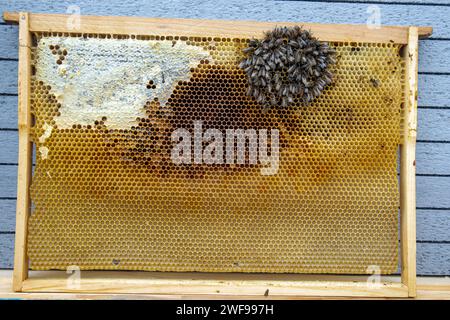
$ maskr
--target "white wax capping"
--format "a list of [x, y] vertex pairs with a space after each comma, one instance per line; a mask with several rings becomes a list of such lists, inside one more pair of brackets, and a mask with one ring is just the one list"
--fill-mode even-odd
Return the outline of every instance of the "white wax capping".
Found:
[[[197, 66], [204, 59], [213, 60], [208, 52], [199, 47], [189, 45], [182, 41], [149, 41], [129, 39], [122, 40], [114, 39], [79, 38], [71, 37], [46, 37], [39, 40], [37, 50], [36, 79], [51, 87], [50, 91], [61, 105], [59, 110], [60, 114], [54, 118], [57, 127], [61, 129], [72, 128], [73, 125], [93, 125], [95, 121], [106, 117], [105, 125], [109, 128], [116, 129], [127, 129], [136, 124], [136, 118], [146, 116], [144, 108], [146, 102], [157, 97], [162, 106], [166, 103], [178, 81], [187, 81], [190, 77], [190, 69]], [[50, 45], [58, 45], [61, 50], [66, 50], [67, 54], [60, 64], [56, 64], [59, 54], [53, 54]], [[156, 89], [148, 89], [147, 85], [152, 80]]]
[[39, 142], [41, 143], [45, 143], [45, 142], [51, 135], [53, 128], [53, 127], [49, 125], [45, 122], [43, 126], [44, 133], [39, 137]]
[[39, 147], [39, 150], [41, 155], [41, 159], [45, 160], [46, 159], [48, 158], [49, 149], [47, 147], [43, 146], [44, 147]]

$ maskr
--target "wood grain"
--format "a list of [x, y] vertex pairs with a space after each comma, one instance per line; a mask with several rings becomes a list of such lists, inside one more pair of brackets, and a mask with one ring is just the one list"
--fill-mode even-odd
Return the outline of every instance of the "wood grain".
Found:
[[16, 61], [0, 60], [0, 74], [3, 76], [0, 76], [0, 92], [10, 94], [17, 94], [18, 92], [17, 73], [18, 75], [18, 62]]
[[[393, 2], [397, 3], [401, 3], [406, 5], [415, 4], [420, 4], [432, 6], [436, 6], [438, 4], [445, 5], [449, 5], [448, 0], [344, 0], [347, 2], [370, 4], [377, 3], [388, 3], [388, 4]], [[316, 1], [320, 2], [337, 3], [341, 2], [343, 0], [305, 0], [308, 1]]]
[[[418, 91], [419, 89], [418, 104], [424, 106], [450, 107], [450, 90], [447, 89], [450, 87], [450, 76], [447, 75], [419, 74]], [[441, 128], [444, 130], [448, 130], [448, 128]]]
[[[59, 279], [49, 276], [36, 279], [27, 279], [24, 283], [23, 292], [66, 292], [73, 293], [77, 292], [92, 293], [160, 294], [181, 295], [215, 295], [219, 294], [231, 297], [238, 295], [256, 295], [263, 296], [268, 289], [272, 295], [289, 297], [294, 296], [347, 297], [407, 297], [407, 290], [402, 284], [395, 282], [382, 283], [381, 287], [377, 288], [368, 287], [365, 281], [352, 281], [353, 277], [340, 277], [340, 280], [330, 281], [323, 280], [318, 281], [315, 277], [311, 280], [299, 280], [295, 281], [287, 280], [282, 281], [262, 280], [247, 280], [243, 279], [235, 280], [201, 280], [191, 279], [196, 274], [189, 274], [183, 277], [172, 279], [157, 278], [152, 280], [148, 275], [133, 279], [129, 277], [124, 278], [122, 274], [106, 273], [96, 273], [95, 277], [81, 277], [80, 289], [68, 288], [66, 278]], [[262, 274], [258, 278], [264, 278]]]
[[408, 289], [408, 295], [413, 298], [416, 294], [416, 148], [417, 126], [417, 97], [418, 75], [418, 28], [410, 26], [408, 42], [405, 52], [405, 58], [406, 62], [405, 71], [405, 87], [404, 120], [404, 140], [400, 147], [400, 227], [401, 249], [401, 276], [402, 282]]
[[437, 242], [445, 242], [450, 243], [450, 235], [448, 231], [450, 228], [450, 211], [429, 210], [417, 210], [417, 240], [420, 242], [424, 241]]
[[[146, 299], [193, 299], [197, 298], [208, 299], [224, 299], [228, 296], [216, 292], [212, 295], [204, 295], [200, 296], [183, 294], [179, 295], [165, 295], [137, 294], [129, 295], [109, 293], [96, 294], [70, 293], [61, 294], [49, 293], [13, 293], [11, 290], [11, 271], [0, 271], [0, 299], [74, 299], [89, 300], [93, 299], [98, 300], [137, 299], [141, 300]], [[418, 279], [418, 294], [416, 299], [450, 299], [450, 279], [441, 277], [424, 277]], [[235, 299], [263, 299], [267, 300], [276, 299], [311, 299], [311, 297], [289, 296], [290, 297], [273, 295], [269, 290], [269, 295], [265, 296], [258, 292], [258, 295], [241, 295], [232, 297]], [[385, 277], [391, 281], [398, 282], [398, 277]]]
[[[80, 24], [75, 30], [68, 23], [71, 15], [57, 14], [46, 14], [30, 13], [30, 31], [37, 32], [63, 32], [105, 34], [126, 34], [149, 35], [172, 36], [177, 35], [199, 37], [220, 37], [245, 38], [262, 37], [265, 31], [272, 29], [281, 24], [287, 26], [302, 25], [305, 29], [310, 29], [317, 38], [323, 41], [393, 43], [407, 44], [407, 27], [389, 26], [381, 26], [375, 30], [366, 25], [346, 24], [317, 24], [300, 21], [296, 22], [264, 22], [241, 20], [237, 21], [227, 20], [147, 18], [119, 16], [80, 16]], [[3, 12], [3, 19], [8, 22], [18, 22], [18, 12]], [[422, 37], [428, 37], [432, 32], [432, 27], [418, 27], [418, 34]]]
[[[17, 129], [17, 104], [18, 96], [0, 96], [0, 128], [2, 129], [6, 128], [13, 129]], [[8, 141], [14, 144], [14, 140]], [[9, 144], [5, 145], [6, 146]]]
[[13, 25], [0, 25], [0, 39], [3, 39], [0, 43], [0, 58], [18, 59], [18, 30], [17, 26]]
[[29, 30], [29, 15], [26, 13], [19, 13], [19, 59], [21, 63], [19, 67], [18, 80], [18, 93], [19, 97], [18, 112], [19, 146], [17, 177], [16, 225], [14, 259], [13, 286], [13, 291], [21, 291], [23, 283], [28, 274], [27, 241], [28, 218], [30, 213], [30, 195], [29, 188], [31, 183], [32, 161], [32, 146], [29, 135], [31, 123], [30, 104], [30, 92], [31, 86], [30, 82], [31, 74], [31, 36]]
[[[3, 232], [14, 232], [15, 230], [15, 220], [16, 200], [14, 199], [10, 200], [0, 200], [0, 233]], [[1, 247], [1, 242], [0, 245]]]
[[[127, 1], [110, 1], [106, 4], [102, 2], [94, 2], [87, 0], [79, 0], [75, 3], [81, 10], [81, 14], [98, 15], [121, 15], [159, 17], [246, 20], [271, 21], [295, 21], [339, 23], [354, 23], [365, 24], [370, 15], [367, 11], [369, 4], [365, 3], [334, 3], [326, 2], [288, 1], [249, 0], [244, 2], [237, 0], [220, 1], [206, 0], [153, 1], [151, 6], [145, 0]], [[383, 25], [427, 25], [435, 27], [434, 37], [450, 37], [449, 21], [450, 7], [434, 6], [385, 4], [379, 4]], [[52, 13], [65, 13], [71, 3], [48, 1], [30, 2], [26, 0], [14, 0], [6, 3], [3, 7], [3, 11], [28, 11]]]
[[15, 235], [13, 234], [0, 234], [0, 270], [1, 268], [12, 269], [13, 267], [14, 251], [14, 245]]
[[[450, 129], [446, 129], [450, 122], [450, 108], [446, 109], [421, 108], [420, 104], [418, 107], [418, 139], [421, 140], [444, 141], [450, 141]], [[450, 162], [450, 158], [447, 158], [447, 161]], [[450, 172], [448, 169], [447, 172]]]
[[450, 73], [450, 64], [448, 63], [450, 60], [450, 41], [446, 40], [434, 40], [428, 39], [419, 41], [419, 72], [440, 73]]

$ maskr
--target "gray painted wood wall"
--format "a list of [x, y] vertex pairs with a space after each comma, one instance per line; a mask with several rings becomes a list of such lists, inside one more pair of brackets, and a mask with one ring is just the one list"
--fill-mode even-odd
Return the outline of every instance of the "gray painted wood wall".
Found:
[[[331, 23], [365, 23], [369, 17], [368, 8], [375, 5], [381, 10], [381, 24], [398, 25], [429, 25], [434, 27], [434, 35], [429, 39], [420, 41], [419, 90], [419, 122], [417, 154], [417, 258], [419, 275], [450, 275], [450, 5], [450, 0], [315, 0], [293, 1], [258, 0], [168, 0], [139, 1], [125, 0], [95, 1], [84, 0], [63, 1], [8, 1], [0, 3], [0, 11], [27, 11], [53, 13], [65, 13], [70, 5], [79, 5], [82, 14], [188, 18], [258, 20], [277, 21], [297, 21]], [[6, 25], [0, 18], [0, 224], [0, 269], [10, 269], [13, 265], [13, 247], [15, 216], [17, 159], [17, 84], [18, 48], [17, 44], [18, 32], [17, 26]]]

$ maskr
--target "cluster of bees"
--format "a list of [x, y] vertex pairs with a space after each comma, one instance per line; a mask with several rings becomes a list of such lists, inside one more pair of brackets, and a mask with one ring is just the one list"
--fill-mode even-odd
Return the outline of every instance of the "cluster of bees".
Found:
[[287, 106], [293, 103], [295, 98], [307, 104], [319, 96], [326, 86], [332, 82], [332, 73], [328, 70], [328, 66], [335, 63], [335, 50], [326, 43], [320, 41], [312, 36], [311, 32], [296, 26], [291, 28], [287, 27], [278, 27], [265, 33], [264, 39], [251, 39], [248, 47], [243, 50], [248, 56], [240, 63], [240, 67], [247, 73], [249, 86], [247, 94], [254, 97], [257, 101], [267, 107], [276, 105]]

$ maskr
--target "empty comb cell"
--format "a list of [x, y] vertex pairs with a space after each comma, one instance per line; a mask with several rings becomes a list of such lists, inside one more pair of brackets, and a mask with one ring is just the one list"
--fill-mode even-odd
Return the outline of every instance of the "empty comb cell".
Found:
[[[378, 265], [383, 274], [397, 272], [399, 191], [397, 176], [397, 153], [400, 142], [401, 105], [404, 100], [405, 61], [399, 56], [400, 44], [330, 42], [330, 46], [336, 51], [336, 63], [330, 66], [334, 82], [306, 107], [298, 97], [289, 105], [265, 109], [251, 96], [247, 96], [248, 76], [239, 66], [250, 39], [167, 36], [130, 37], [120, 36], [101, 37], [97, 35], [64, 36], [49, 33], [33, 35], [38, 39], [32, 50], [34, 73], [31, 80], [31, 110], [35, 118], [31, 133], [37, 152], [31, 191], [33, 209], [29, 221], [27, 247], [31, 268], [35, 270], [63, 269], [75, 264], [83, 270], [117, 270], [298, 273], [332, 273], [365, 274], [369, 266]], [[268, 164], [248, 161], [253, 149], [249, 147], [243, 163], [227, 163], [226, 131], [239, 129], [267, 133], [268, 152], [275, 141], [271, 129], [279, 131], [279, 164], [272, 174], [261, 174]], [[189, 133], [188, 153], [183, 163], [173, 162], [174, 132]], [[222, 138], [215, 163], [205, 163], [206, 132], [210, 129]], [[201, 149], [200, 159], [195, 160], [195, 148]], [[262, 136], [257, 136], [260, 149]]]

